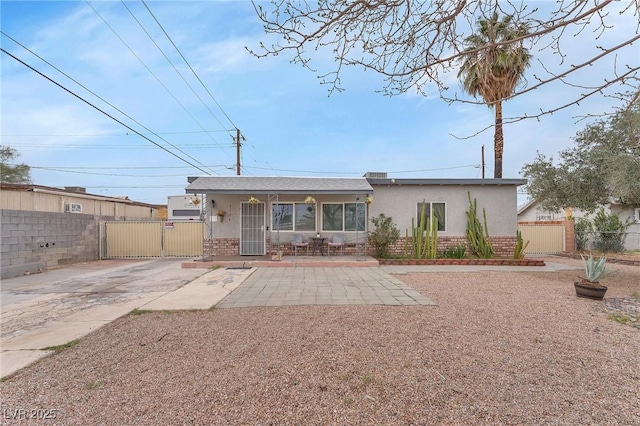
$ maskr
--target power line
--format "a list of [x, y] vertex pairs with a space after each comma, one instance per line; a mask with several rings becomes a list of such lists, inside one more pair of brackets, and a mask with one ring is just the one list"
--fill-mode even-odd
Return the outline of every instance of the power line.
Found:
[[[286, 169], [282, 169], [270, 167], [268, 168], [252, 166], [243, 166], [249, 168], [263, 170], [279, 171], [283, 172], [300, 173], [328, 174], [337, 175], [350, 175], [354, 174], [361, 175], [365, 172], [360, 171], [358, 172], [349, 172], [341, 171], [337, 172], [325, 171], [300, 170]], [[413, 170], [390, 171], [386, 172], [389, 174], [398, 173], [417, 173], [426, 172], [447, 170], [467, 168], [477, 168], [479, 165], [467, 165], [463, 166], [456, 166], [440, 168]]]
[[75, 93], [33, 67], [10, 53], [2, 47], [0, 47], [0, 51], [4, 53], [25, 66], [51, 82], [83, 102], [115, 121], [145, 139], [174, 156], [182, 161], [207, 174], [210, 173], [170, 151], [156, 142], [152, 140], [126, 124]]
[[177, 46], [173, 41], [167, 32], [162, 25], [158, 20], [146, 3], [145, 0], [141, 0], [143, 4], [168, 39], [189, 68], [199, 82], [220, 110], [229, 121], [236, 129], [238, 128], [214, 97], [200, 78]]
[[[201, 123], [195, 118], [177, 98], [145, 63], [133, 50], [106, 20], [100, 14], [91, 4], [88, 0], [84, 0], [94, 12], [124, 45], [136, 58], [144, 67], [156, 80], [174, 99], [202, 130], [205, 130]], [[202, 165], [200, 161], [186, 153], [176, 148], [181, 152], [196, 162], [200, 163]], [[211, 138], [211, 135], [208, 136]], [[216, 141], [212, 139], [214, 142]]]
[[[105, 176], [126, 177], [151, 178], [176, 177], [184, 177], [184, 174], [162, 175], [135, 175], [129, 174], [107, 173], [88, 172], [76, 170], [69, 170], [61, 168], [55, 167], [38, 167], [30, 166], [30, 169], [35, 169], [68, 173], [82, 174], [89, 175]], [[224, 167], [220, 171], [225, 169], [228, 167]]]
[[[55, 146], [57, 148], [71, 148], [94, 149], [111, 149], [124, 150], [147, 149], [155, 149], [155, 147], [144, 145], [117, 145], [113, 144], [105, 145], [92, 145], [74, 144], [56, 143], [56, 145], [44, 143], [36, 144], [38, 143], [31, 143], [9, 142], [12, 146], [20, 147], [43, 148]], [[215, 148], [210, 145], [200, 144], [189, 144], [185, 145], [175, 145], [175, 147], [198, 149], [210, 149]], [[236, 146], [231, 144], [230, 145], [217, 147], [218, 148], [231, 148]]]
[[[9, 136], [16, 137], [20, 136], [31, 137], [52, 137], [56, 136], [63, 137], [90, 137], [113, 136], [126, 136], [130, 134], [126, 132], [122, 133], [121, 132], [115, 133], [108, 133], [104, 133], [86, 134], [1, 134], [2, 137]], [[190, 131], [159, 132], [145, 133], [142, 134], [165, 135], [194, 134], [221, 132], [227, 133], [236, 129], [221, 129], [219, 130], [212, 130]]]
[[138, 24], [158, 50], [164, 57], [169, 63], [176, 72], [181, 78], [184, 83], [189, 87], [194, 95], [199, 99], [202, 104], [209, 112], [213, 117], [223, 128], [225, 127], [215, 114], [211, 110], [189, 83], [171, 60], [160, 47], [149, 33], [142, 24], [136, 17], [128, 6], [121, 0], [121, 2], [126, 9], [133, 18]]
[[[48, 169], [53, 168], [63, 170], [67, 169], [70, 170], [80, 170], [84, 169], [97, 170], [128, 170], [135, 169], [133, 170], [154, 169], [190, 169], [190, 167], [176, 166], [142, 166], [128, 167], [124, 166], [116, 167], [85, 166], [84, 166], [30, 166], [30, 168], [39, 169]], [[229, 168], [233, 168], [233, 166], [223, 165], [210, 165], [206, 167], [215, 167], [228, 169]], [[14, 163], [13, 166], [17, 166]]]
[[[0, 33], [32, 54], [75, 83], [113, 108], [117, 111], [137, 124], [152, 134], [153, 134], [171, 146], [175, 148], [172, 143], [160, 136], [103, 98], [73, 78], [69, 75], [46, 60], [1, 30]], [[210, 173], [200, 168], [185, 160], [181, 157], [155, 142], [136, 130], [116, 119], [110, 115], [50, 78], [3, 49], [1, 50], [34, 71], [88, 104], [140, 136], [185, 162], [210, 175]], [[179, 148], [178, 151], [182, 152]]]

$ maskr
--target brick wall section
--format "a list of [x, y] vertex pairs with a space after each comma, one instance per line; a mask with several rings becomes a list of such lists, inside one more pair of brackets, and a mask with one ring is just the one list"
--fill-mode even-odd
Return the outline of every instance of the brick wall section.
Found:
[[[235, 256], [239, 255], [239, 238], [219, 238], [213, 240], [213, 243], [209, 240], [205, 241], [204, 251], [209, 253], [213, 245], [213, 256]], [[491, 240], [498, 257], [511, 258], [513, 255], [516, 241], [515, 237], [492, 237]], [[470, 253], [466, 237], [438, 237], [438, 254], [440, 257], [446, 248], [464, 245], [467, 250], [467, 254]], [[405, 257], [405, 239], [403, 236], [390, 250], [391, 257]], [[281, 242], [281, 249], [284, 256], [293, 256], [294, 254], [289, 242]], [[356, 247], [352, 244], [348, 244], [344, 249], [344, 255], [356, 255]], [[374, 254], [374, 247], [369, 243], [367, 247], [367, 251], [370, 256]], [[275, 242], [270, 251], [274, 254], [278, 251]], [[414, 252], [409, 238], [409, 253]], [[304, 249], [298, 249], [298, 255], [306, 250]], [[267, 253], [269, 253], [269, 240], [267, 240]]]
[[[516, 236], [512, 237], [491, 237], [490, 239], [494, 248], [497, 257], [503, 257], [508, 258], [513, 257], [516, 241]], [[456, 247], [460, 245], [465, 245], [467, 255], [471, 254], [470, 253], [469, 245], [466, 237], [462, 236], [457, 237], [438, 237], [438, 243], [437, 252], [438, 256], [442, 256], [443, 252], [448, 248]], [[405, 243], [406, 237], [401, 237], [399, 241], [390, 249], [390, 253], [391, 257], [401, 257], [405, 256]], [[410, 237], [408, 240], [408, 250], [409, 254], [413, 253], [413, 247]]]

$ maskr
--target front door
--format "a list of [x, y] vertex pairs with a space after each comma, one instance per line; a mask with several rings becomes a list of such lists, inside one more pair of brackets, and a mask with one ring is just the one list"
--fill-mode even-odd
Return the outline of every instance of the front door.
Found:
[[241, 227], [240, 250], [241, 255], [266, 255], [265, 245], [266, 247], [265, 234], [265, 204], [261, 202], [255, 204], [246, 202], [241, 206]]

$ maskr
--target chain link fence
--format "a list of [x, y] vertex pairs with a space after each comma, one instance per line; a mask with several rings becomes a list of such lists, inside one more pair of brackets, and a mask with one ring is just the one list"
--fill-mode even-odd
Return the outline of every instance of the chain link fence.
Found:
[[592, 250], [602, 252], [613, 252], [636, 251], [640, 250], [640, 232], [631, 231], [623, 232], [593, 231], [580, 230], [576, 229], [575, 238], [576, 250], [580, 251], [585, 250]]

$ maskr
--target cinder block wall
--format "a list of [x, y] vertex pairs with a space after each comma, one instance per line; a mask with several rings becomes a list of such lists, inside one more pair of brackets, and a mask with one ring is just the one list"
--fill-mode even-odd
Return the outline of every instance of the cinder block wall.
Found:
[[104, 218], [92, 215], [12, 210], [2, 210], [0, 212], [1, 241], [0, 246], [0, 277], [8, 278], [69, 264], [97, 260], [99, 259], [99, 221]]

